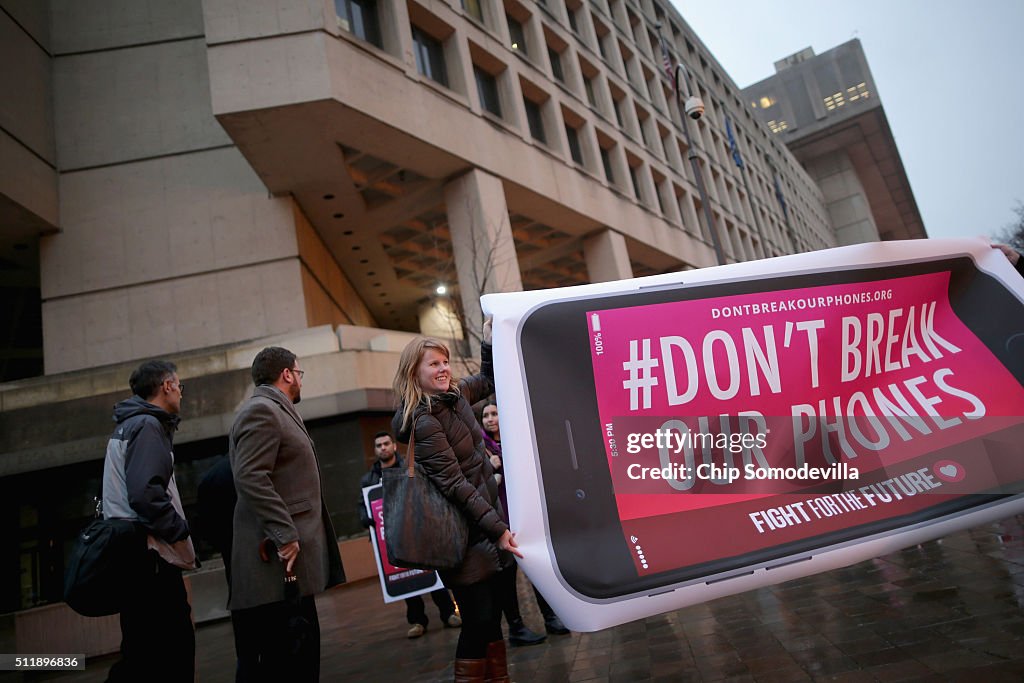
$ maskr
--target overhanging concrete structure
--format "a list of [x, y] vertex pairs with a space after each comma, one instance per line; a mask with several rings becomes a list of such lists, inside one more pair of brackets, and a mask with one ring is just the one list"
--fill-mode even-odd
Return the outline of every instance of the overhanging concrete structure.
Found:
[[776, 63], [777, 74], [744, 89], [743, 94], [755, 113], [801, 162], [821, 188], [840, 243], [849, 244], [875, 239], [890, 240], [926, 238], [927, 234], [897, 147], [859, 40], [854, 39], [818, 56], [809, 48]]

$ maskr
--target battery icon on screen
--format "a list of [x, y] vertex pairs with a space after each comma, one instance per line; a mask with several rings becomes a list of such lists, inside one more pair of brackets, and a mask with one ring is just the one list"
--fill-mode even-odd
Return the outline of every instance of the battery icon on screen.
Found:
[[592, 328], [595, 333], [601, 331], [600, 319], [597, 313], [591, 315]]

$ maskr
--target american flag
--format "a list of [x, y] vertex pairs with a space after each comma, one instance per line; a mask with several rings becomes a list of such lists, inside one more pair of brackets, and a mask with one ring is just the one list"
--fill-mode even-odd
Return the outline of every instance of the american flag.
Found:
[[674, 68], [673, 60], [668, 48], [665, 38], [659, 34], [659, 39], [662, 55], [662, 63], [666, 74], [674, 90], [675, 89]]

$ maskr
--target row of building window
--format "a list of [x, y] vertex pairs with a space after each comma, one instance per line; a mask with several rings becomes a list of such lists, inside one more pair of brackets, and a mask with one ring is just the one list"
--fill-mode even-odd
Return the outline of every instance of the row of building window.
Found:
[[[363, 40], [382, 48], [376, 0], [335, 0], [339, 26]], [[445, 87], [450, 87], [446, 65], [444, 43], [413, 23], [411, 29], [414, 55], [418, 72]], [[473, 72], [481, 109], [499, 118], [504, 118], [500, 89], [496, 74], [474, 63]], [[529, 132], [534, 139], [548, 146], [548, 136], [545, 130], [542, 103], [524, 95], [523, 101]], [[599, 72], [580, 55], [580, 73], [587, 103], [602, 117], [603, 113], [596, 82]], [[609, 79], [607, 85], [616, 122], [619, 129], [632, 139], [637, 140], [629, 131], [633, 123], [626, 120], [627, 95]], [[640, 134], [646, 147], [657, 154], [655, 136], [662, 137], [654, 120], [638, 103], [635, 112]], [[506, 11], [511, 48], [529, 60], [530, 50], [523, 22]], [[576, 164], [584, 166], [584, 157], [578, 127], [567, 122], [564, 125], [569, 155]], [[628, 75], [638, 71], [632, 51], [618, 42], [620, 52], [631, 67], [627, 68], [627, 79], [634, 90], [663, 114], [667, 114], [661, 103], [649, 95], [644, 95]], [[553, 79], [567, 87], [561, 52], [549, 44], [546, 49]], [[641, 68], [650, 93], [660, 93], [666, 102], [671, 96], [671, 92], [660, 76], [645, 67]], [[611, 185], [616, 185], [609, 145], [599, 143], [600, 157], [605, 177]], [[479, 22], [486, 23], [480, 0], [461, 0], [464, 11]], [[697, 138], [703, 142], [702, 147], [711, 155], [714, 148], [702, 135], [709, 135], [716, 141], [722, 137], [713, 132], [702, 134], [703, 125], [697, 129]], [[635, 196], [641, 200], [640, 184], [637, 178], [637, 165], [630, 163], [628, 167]], [[573, 32], [578, 33], [577, 13], [584, 9], [581, 3], [567, 10]], [[609, 41], [601, 39], [598, 45], [605, 46]], [[604, 38], [611, 34], [604, 26]], [[687, 39], [687, 46], [692, 53], [693, 47]], [[765, 193], [763, 179], [759, 190]], [[595, 18], [595, 27], [601, 26], [600, 21]], [[701, 58], [703, 68], [707, 68], [707, 62]], [[607, 58], [607, 50], [601, 49], [602, 55]]]
[[866, 87], [866, 83], [862, 82], [855, 86], [851, 86], [844, 91], [839, 91], [823, 98], [823, 103], [828, 111], [832, 111], [845, 105], [847, 101], [853, 102], [863, 98], [868, 98], [870, 94]]

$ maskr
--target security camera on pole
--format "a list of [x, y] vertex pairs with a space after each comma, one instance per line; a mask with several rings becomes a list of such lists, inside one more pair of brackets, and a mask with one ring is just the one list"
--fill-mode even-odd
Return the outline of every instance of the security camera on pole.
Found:
[[[674, 73], [674, 84], [676, 95], [683, 107], [686, 116], [681, 117], [682, 125], [688, 148], [687, 156], [690, 160], [708, 228], [712, 241], [718, 263], [721, 265], [726, 263], [720, 239], [710, 206], [696, 148], [693, 142], [686, 117], [696, 120], [700, 119], [703, 115], [705, 108], [703, 101], [690, 93], [688, 82], [688, 72], [682, 63], [678, 62], [675, 66]], [[682, 101], [683, 91], [680, 87], [681, 81], [686, 92], [685, 105]]]
[[[673, 84], [675, 93], [680, 105], [681, 114], [681, 123], [687, 145], [687, 156], [690, 161], [708, 229], [719, 266], [726, 262], [708, 198], [698, 157], [688, 126], [687, 117], [694, 120], [700, 119], [706, 110], [702, 100], [693, 94], [689, 86], [687, 68], [680, 62], [676, 62], [673, 70], [673, 61], [661, 32], [661, 25], [657, 24], [663, 59], [663, 66]], [[685, 102], [683, 99], [685, 89]]]

